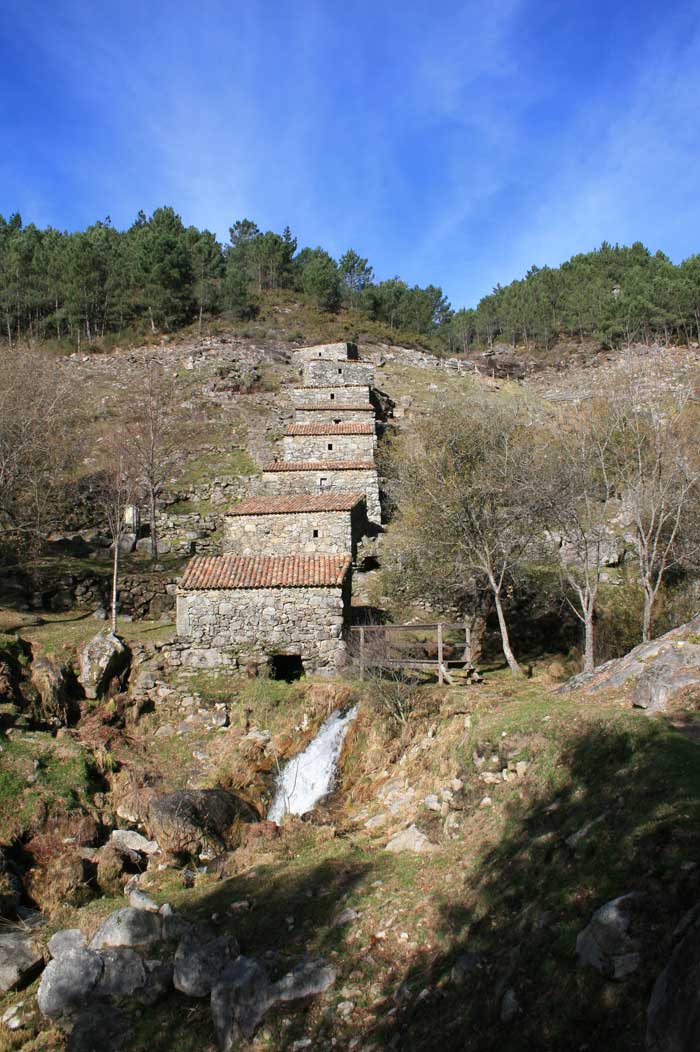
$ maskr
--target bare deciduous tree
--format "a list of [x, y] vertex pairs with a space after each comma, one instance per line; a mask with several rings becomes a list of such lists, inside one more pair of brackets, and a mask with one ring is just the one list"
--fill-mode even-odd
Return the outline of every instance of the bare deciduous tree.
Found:
[[114, 436], [109, 442], [106, 450], [108, 457], [108, 465], [101, 475], [101, 485], [97, 494], [97, 499], [110, 534], [113, 556], [111, 600], [111, 632], [116, 635], [117, 627], [118, 583], [121, 546], [125, 535], [129, 529], [125, 520], [126, 508], [133, 504], [135, 491], [134, 473], [125, 453], [123, 442], [119, 436]]
[[0, 352], [0, 527], [0, 536], [11, 537], [18, 546], [36, 550], [48, 532], [61, 524], [65, 507], [67, 490], [78, 454], [77, 430], [73, 427], [75, 404], [68, 378], [54, 361], [47, 356], [23, 349], [12, 353]]
[[584, 671], [592, 671], [595, 666], [595, 612], [606, 551], [612, 539], [610, 521], [615, 507], [615, 487], [609, 464], [614, 427], [605, 404], [585, 403], [573, 416], [555, 415], [538, 435], [539, 461], [536, 483], [540, 494], [545, 542], [558, 564], [567, 601], [584, 628]]
[[147, 362], [130, 399], [129, 414], [128, 441], [135, 479], [143, 489], [148, 500], [150, 521], [151, 555], [154, 562], [159, 556], [157, 518], [159, 500], [177, 451], [177, 440], [176, 424], [173, 414], [173, 394], [172, 385], [163, 368], [155, 362]]
[[643, 623], [643, 642], [651, 639], [653, 611], [662, 584], [672, 569], [692, 559], [699, 547], [695, 513], [700, 487], [700, 469], [696, 449], [700, 412], [686, 390], [649, 392], [647, 378], [633, 377], [621, 388], [612, 392], [609, 402], [611, 419], [615, 429], [615, 440], [610, 447], [610, 467], [623, 500], [623, 517], [636, 553], [639, 577], [644, 596]]
[[522, 673], [511, 648], [503, 598], [508, 585], [535, 536], [537, 488], [532, 477], [535, 463], [531, 418], [525, 410], [513, 405], [489, 404], [476, 397], [436, 408], [394, 452], [394, 494], [398, 508], [396, 535], [404, 560], [418, 583], [430, 581], [432, 594], [443, 582], [445, 595], [454, 594], [454, 581], [463, 581], [466, 592], [475, 577], [490, 590], [498, 619], [504, 656], [514, 675]]

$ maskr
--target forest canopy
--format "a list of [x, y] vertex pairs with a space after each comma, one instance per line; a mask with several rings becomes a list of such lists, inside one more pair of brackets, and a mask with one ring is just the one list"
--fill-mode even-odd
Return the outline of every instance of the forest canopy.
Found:
[[677, 265], [661, 252], [652, 253], [639, 242], [629, 247], [605, 244], [593, 251], [575, 256], [557, 268], [532, 266], [524, 278], [496, 288], [473, 308], [454, 310], [439, 285], [411, 286], [397, 276], [378, 282], [370, 261], [350, 248], [336, 260], [322, 246], [301, 248], [288, 226], [281, 233], [261, 230], [251, 219], [235, 220], [223, 245], [211, 231], [185, 225], [172, 207], [161, 207], [148, 217], [141, 211], [129, 229], [117, 230], [109, 218], [72, 233], [24, 224], [18, 213], [0, 220], [0, 336], [9, 347], [25, 339], [67, 341], [76, 346], [116, 334], [171, 331], [218, 314], [240, 320], [253, 316], [261, 299], [271, 290], [287, 289], [322, 311], [348, 310], [398, 331], [430, 337], [448, 353], [465, 352], [499, 342], [548, 347], [559, 337], [593, 337], [605, 345], [700, 340], [700, 254]]

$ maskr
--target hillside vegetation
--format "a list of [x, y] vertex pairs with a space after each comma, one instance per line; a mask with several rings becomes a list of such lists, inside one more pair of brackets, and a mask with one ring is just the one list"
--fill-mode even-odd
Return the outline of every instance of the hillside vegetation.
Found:
[[653, 254], [640, 242], [628, 247], [603, 243], [597, 250], [575, 256], [556, 268], [533, 265], [525, 277], [497, 287], [474, 307], [453, 308], [438, 284], [410, 286], [398, 276], [377, 281], [371, 262], [350, 248], [336, 261], [323, 247], [302, 247], [287, 226], [283, 232], [261, 231], [251, 219], [238, 220], [230, 227], [228, 243], [222, 245], [210, 231], [186, 226], [171, 207], [161, 207], [148, 217], [141, 211], [130, 228], [119, 232], [108, 218], [73, 234], [24, 224], [18, 213], [0, 220], [0, 310], [3, 338], [11, 347], [24, 339], [54, 341], [60, 346], [108, 348], [117, 342], [132, 343], [147, 333], [173, 332], [195, 323], [201, 333], [203, 324], [223, 316], [228, 322], [254, 320], [274, 292], [288, 290], [311, 307], [333, 316], [343, 311], [355, 337], [371, 324], [383, 328], [392, 342], [428, 343], [436, 350], [467, 353], [474, 347], [490, 347], [497, 341], [548, 348], [559, 337], [593, 338], [607, 346], [674, 341], [685, 343], [700, 340], [700, 256], [694, 255], [676, 266], [660, 250]]
[[[590, 693], [583, 678], [564, 694], [559, 688], [591, 656], [584, 644], [592, 624], [593, 660], [611, 657], [697, 612], [697, 356], [691, 347], [594, 354], [571, 370], [546, 370], [524, 383], [493, 378], [386, 340], [387, 328], [348, 306], [334, 315], [288, 289], [263, 290], [258, 317], [229, 323], [223, 317], [135, 348], [65, 355], [17, 344], [1, 352], [8, 369], [0, 420], [0, 522], [4, 557], [0, 617], [0, 907], [9, 930], [43, 920], [30, 936], [48, 961], [47, 941], [59, 929], [78, 929], [88, 938], [136, 890], [175, 908], [177, 920], [236, 937], [245, 956], [262, 963], [275, 981], [308, 957], [332, 963], [336, 979], [322, 994], [270, 1010], [247, 1047], [259, 1052], [331, 1051], [562, 1052], [641, 1052], [652, 990], [684, 932], [693, 931], [700, 849], [697, 684], [683, 678], [698, 649], [697, 621], [665, 644], [665, 672], [686, 684], [661, 716], [645, 713], [627, 683]], [[483, 684], [441, 687], [429, 673], [406, 681], [390, 676], [289, 682], [172, 668], [163, 653], [175, 630], [167, 595], [188, 557], [186, 548], [167, 547], [178, 530], [215, 551], [222, 514], [254, 481], [291, 419], [295, 345], [350, 335], [355, 324], [368, 333], [360, 353], [374, 361], [387, 415], [380, 444], [388, 524], [356, 579], [355, 602], [388, 619], [472, 618]], [[98, 1046], [125, 1052], [215, 1052], [217, 1041], [209, 1001], [171, 989], [151, 1004], [129, 994], [97, 1005], [71, 1036], [38, 1011], [36, 975], [0, 999], [0, 1015], [22, 1025], [0, 1027], [1, 1052], [57, 1052]], [[79, 685], [80, 651], [102, 626], [91, 614], [107, 593], [112, 567], [105, 495], [131, 468], [148, 506], [147, 466], [139, 452], [148, 421], [159, 435], [153, 480], [165, 544], [154, 561], [147, 536], [121, 558], [119, 634], [131, 650], [132, 666], [92, 701]], [[359, 704], [342, 753], [335, 792], [304, 819], [286, 818], [278, 831], [264, 821], [279, 768], [307, 745], [330, 712]], [[148, 801], [177, 791], [231, 792], [246, 806], [223, 840], [171, 851], [166, 829], [154, 827]], [[633, 928], [598, 968], [580, 951], [582, 934], [600, 907], [634, 892]], [[120, 857], [111, 834], [118, 829], [160, 837], [157, 854]], [[645, 563], [643, 545], [651, 498], [662, 508], [659, 557]], [[498, 601], [520, 676], [504, 664]], [[651, 681], [657, 672], [651, 644], [636, 666]], [[644, 567], [657, 588], [645, 620]], [[171, 960], [175, 943], [151, 951]]]

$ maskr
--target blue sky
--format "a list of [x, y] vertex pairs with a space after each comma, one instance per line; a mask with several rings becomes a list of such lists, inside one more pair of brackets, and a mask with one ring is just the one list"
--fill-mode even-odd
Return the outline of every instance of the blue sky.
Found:
[[533, 265], [556, 264], [605, 240], [629, 243], [638, 239], [678, 260], [700, 250], [700, 3], [636, 0], [490, 0], [486, 2], [347, 0], [2, 0], [0, 7], [0, 214], [20, 211], [25, 221], [75, 230], [109, 214], [117, 227], [130, 225], [138, 210], [171, 203], [187, 222], [214, 230], [224, 241], [235, 218], [251, 217], [264, 229], [290, 226], [302, 244], [321, 244], [337, 256], [350, 246], [368, 257], [380, 279], [399, 274], [410, 283], [440, 283], [455, 306], [472, 305], [497, 282], [506, 283]]

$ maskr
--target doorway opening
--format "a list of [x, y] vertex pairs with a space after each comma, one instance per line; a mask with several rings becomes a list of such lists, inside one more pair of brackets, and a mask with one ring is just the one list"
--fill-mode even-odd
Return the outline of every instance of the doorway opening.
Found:
[[276, 680], [283, 680], [289, 682], [300, 679], [304, 674], [304, 670], [301, 655], [274, 654], [270, 656], [269, 663], [271, 676]]

